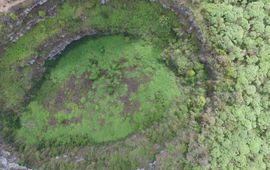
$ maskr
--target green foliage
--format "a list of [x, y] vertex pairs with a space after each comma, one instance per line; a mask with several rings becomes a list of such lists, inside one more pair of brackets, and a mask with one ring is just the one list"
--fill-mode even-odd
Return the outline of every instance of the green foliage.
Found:
[[38, 15], [41, 17], [45, 17], [46, 15], [46, 11], [42, 10], [40, 10], [39, 12], [38, 10]]
[[[268, 90], [269, 68], [269, 52], [270, 44], [268, 40], [268, 31], [269, 23], [265, 22], [270, 16], [267, 10], [269, 3], [266, 1], [224, 1], [209, 1], [209, 3], [203, 3], [203, 13], [207, 27], [208, 40], [213, 46], [215, 50], [225, 54], [233, 65], [225, 66], [237, 73], [234, 78], [224, 76], [217, 85], [221, 87], [216, 90], [217, 98], [221, 99], [220, 103], [215, 112], [216, 118], [215, 124], [207, 127], [203, 129], [203, 133], [207, 133], [207, 136], [201, 135], [205, 140], [201, 142], [209, 147], [211, 158], [210, 169], [269, 169], [269, 150], [270, 146], [266, 132], [270, 127], [264, 123], [269, 120]], [[227, 89], [232, 89], [233, 93], [226, 93]], [[227, 79], [226, 84], [224, 79]]]
[[14, 13], [10, 13], [9, 15], [12, 20], [14, 21], [18, 20], [18, 18], [16, 14]]

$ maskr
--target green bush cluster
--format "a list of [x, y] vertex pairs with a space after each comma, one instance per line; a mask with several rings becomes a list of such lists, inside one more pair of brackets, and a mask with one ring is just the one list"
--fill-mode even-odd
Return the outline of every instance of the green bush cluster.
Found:
[[269, 5], [268, 1], [258, 0], [260, 1], [205, 1], [201, 2], [201, 13], [205, 19], [203, 24], [206, 29], [207, 39], [212, 46], [217, 55], [217, 60], [222, 68], [220, 79], [216, 86], [216, 99], [219, 104], [216, 106], [216, 110], [209, 113], [210, 118], [215, 119], [215, 123], [207, 125], [203, 130], [200, 136], [202, 144], [208, 146], [210, 159], [209, 166], [210, 169], [270, 169], [269, 158], [270, 149], [269, 136], [269, 91], [268, 87], [270, 54], [269, 30], [270, 26]]

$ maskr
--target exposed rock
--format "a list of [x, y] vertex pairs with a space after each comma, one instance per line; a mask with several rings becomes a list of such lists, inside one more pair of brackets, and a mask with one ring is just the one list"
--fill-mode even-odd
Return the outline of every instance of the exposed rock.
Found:
[[51, 0], [33, 0], [33, 2], [30, 6], [26, 8], [22, 8], [20, 3], [19, 4], [11, 8], [10, 11], [15, 11], [17, 17], [19, 18], [15, 21], [8, 15], [4, 16], [0, 18], [1, 22], [3, 22], [9, 27], [9, 31], [5, 34], [8, 35], [2, 40], [0, 42], [6, 44], [9, 42], [15, 42], [29, 30], [39, 22], [43, 20], [45, 18], [38, 15], [38, 12], [40, 8], [45, 10], [49, 17], [55, 15], [56, 11], [56, 3], [51, 3]]
[[155, 170], [156, 168], [156, 161], [155, 161], [151, 163], [149, 163], [149, 168], [147, 169], [151, 170]]
[[111, 0], [100, 0], [100, 3], [104, 5], [105, 4], [109, 2]]
[[25, 26], [20, 29], [10, 33], [9, 35], [8, 33], [8, 37], [9, 41], [14, 42], [15, 42], [22, 36], [31, 28], [43, 19], [37, 18], [34, 19], [25, 24]]
[[7, 168], [8, 164], [7, 159], [3, 157], [0, 157], [0, 169], [4, 168], [2, 169]]
[[1, 136], [0, 139], [0, 170], [31, 170], [23, 166], [20, 166], [17, 162], [17, 158], [8, 151], [6, 149], [5, 144], [4, 146]]
[[[50, 59], [48, 60], [50, 60], [54, 59], [70, 44], [74, 41], [78, 40], [86, 36], [92, 36], [97, 34], [97, 31], [92, 29], [89, 29], [89, 30], [82, 32], [73, 34], [70, 36], [66, 36], [65, 34], [61, 35], [60, 36], [59, 38], [54, 40], [50, 40], [41, 47], [39, 48], [44, 48], [44, 49], [53, 44], [53, 48], [50, 51], [44, 58], [44, 60]], [[35, 60], [37, 59], [36, 57]]]
[[[42, 5], [48, 1], [49, 0], [35, 0], [30, 7], [29, 7], [25, 9], [20, 13], [20, 17], [24, 17], [28, 15], [34, 8], [40, 5]], [[16, 8], [20, 7], [19, 5], [18, 7], [14, 7]]]

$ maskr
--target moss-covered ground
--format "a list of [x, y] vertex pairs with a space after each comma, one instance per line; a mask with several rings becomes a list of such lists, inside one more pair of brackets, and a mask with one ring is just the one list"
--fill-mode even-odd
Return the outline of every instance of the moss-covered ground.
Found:
[[159, 120], [168, 113], [180, 95], [175, 76], [164, 64], [160, 63], [161, 57], [161, 50], [145, 41], [137, 40], [131, 40], [127, 37], [121, 35], [83, 40], [78, 44], [72, 46], [60, 56], [61, 58], [57, 64], [46, 77], [35, 99], [29, 105], [24, 113], [22, 113], [21, 122], [22, 126], [17, 135], [18, 140], [25, 141], [26, 143], [40, 145], [44, 144], [65, 145], [83, 145], [91, 143], [100, 143], [120, 139], [145, 127], [149, 127], [154, 122]]

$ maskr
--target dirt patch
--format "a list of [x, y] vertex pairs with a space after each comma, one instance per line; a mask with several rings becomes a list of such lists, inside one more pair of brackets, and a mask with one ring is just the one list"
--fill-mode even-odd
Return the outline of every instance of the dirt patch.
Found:
[[[74, 117], [70, 119], [66, 119], [61, 122], [59, 122], [63, 125], [67, 126], [71, 124], [76, 124], [81, 123], [82, 117], [83, 116], [76, 116], [78, 117]], [[52, 126], [56, 126], [58, 123], [56, 118], [54, 117], [56, 116], [51, 116], [48, 122], [49, 125]]]
[[57, 94], [54, 101], [54, 109], [57, 111], [63, 110], [61, 109], [64, 107], [65, 97], [65, 93], [64, 89], [60, 89], [57, 93]]
[[80, 83], [81, 89], [88, 89], [92, 87], [93, 83], [94, 82], [90, 79], [91, 73], [90, 72], [86, 72], [82, 74], [80, 78]]
[[28, 0], [0, 0], [0, 12], [8, 12], [10, 8], [11, 9], [13, 7], [18, 5], [26, 1], [30, 1]]
[[[0, 44], [0, 54], [4, 54], [5, 50], [5, 46], [2, 44]], [[0, 55], [0, 59], [2, 56], [4, 55]]]
[[55, 117], [53, 116], [49, 119], [48, 123], [50, 126], [54, 126], [57, 125], [57, 121]]
[[73, 91], [75, 90], [76, 86], [76, 76], [75, 75], [71, 75], [68, 81], [67, 81], [65, 86], [66, 86], [68, 90], [72, 92]]
[[138, 101], [131, 101], [130, 99], [130, 95], [127, 95], [120, 97], [121, 102], [125, 105], [124, 106], [123, 112], [125, 115], [130, 114], [134, 114], [139, 111], [140, 107], [140, 102]]
[[[127, 85], [128, 89], [128, 91], [126, 95], [120, 97], [121, 102], [124, 104], [123, 114], [125, 115], [130, 114], [134, 114], [140, 110], [140, 102], [135, 100], [132, 100], [130, 99], [133, 93], [136, 93], [139, 89], [140, 85], [145, 84], [150, 81], [150, 77], [149, 77], [145, 75], [140, 78], [142, 79], [138, 79], [132, 78], [124, 77], [122, 81]], [[132, 72], [136, 70], [136, 68], [135, 67], [131, 67], [126, 69], [127, 72]]]
[[82, 116], [76, 116], [78, 117], [74, 117], [70, 119], [67, 119], [60, 123], [66, 126], [70, 125], [71, 124], [76, 124], [81, 123]]
[[72, 112], [69, 110], [71, 109], [65, 109], [65, 102], [69, 101], [78, 105], [78, 106], [81, 105], [80, 99], [92, 88], [92, 84], [93, 84], [92, 80], [90, 80], [90, 72], [86, 72], [82, 74], [80, 78], [78, 78], [74, 75], [71, 75], [67, 81], [59, 88], [54, 96], [48, 97], [46, 101], [44, 103], [45, 108], [51, 113], [56, 113], [62, 111], [66, 113]]
[[133, 78], [129, 78], [125, 77], [124, 78], [123, 82], [126, 84], [127, 84], [128, 88], [128, 93], [133, 93], [137, 91], [140, 85], [140, 82], [137, 80]]
[[104, 126], [106, 122], [106, 120], [104, 119], [100, 119], [99, 121], [99, 125], [102, 126]]
[[[72, 111], [72, 109], [65, 106], [65, 102], [66, 103], [70, 102], [76, 104], [78, 107], [83, 108], [83, 104], [81, 102], [81, 98], [85, 96], [87, 93], [92, 87], [93, 82], [89, 79], [90, 75], [90, 72], [85, 72], [78, 79], [75, 75], [71, 75], [69, 79], [63, 83], [63, 85], [59, 88], [55, 94], [55, 95], [48, 97], [43, 104], [46, 109], [51, 115], [51, 117], [48, 122], [49, 125], [53, 126], [57, 124], [57, 122], [54, 115], [61, 111], [69, 115]], [[69, 124], [76, 123], [80, 122], [81, 118], [77, 117], [76, 119], [74, 118], [67, 120], [66, 120], [62, 123], [66, 125]]]

